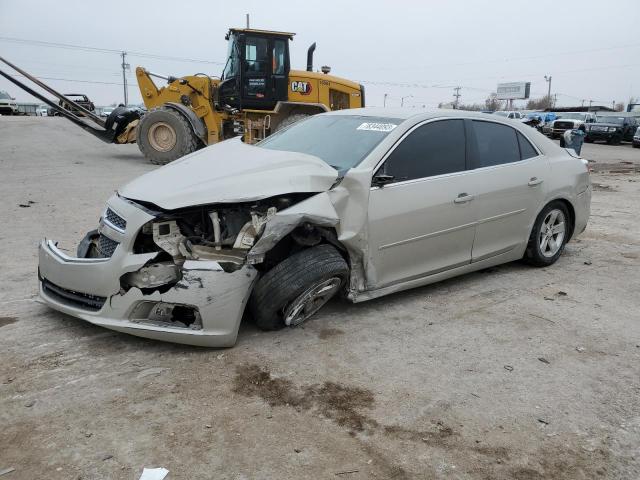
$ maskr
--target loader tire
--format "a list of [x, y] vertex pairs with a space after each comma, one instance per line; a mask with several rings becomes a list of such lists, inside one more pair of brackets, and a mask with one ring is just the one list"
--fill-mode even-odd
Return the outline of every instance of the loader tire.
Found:
[[284, 129], [297, 122], [307, 118], [311, 115], [308, 114], [293, 114], [283, 119], [277, 126], [274, 133]]
[[137, 130], [137, 143], [140, 150], [151, 163], [158, 165], [164, 165], [195, 151], [199, 148], [200, 142], [189, 122], [178, 112], [174, 110], [161, 107], [152, 110], [143, 116]]
[[[258, 327], [264, 330], [276, 330], [286, 327], [287, 313], [291, 321], [290, 326], [295, 326], [311, 316], [325, 304], [328, 300], [342, 289], [349, 277], [349, 267], [345, 260], [332, 245], [322, 244], [298, 252], [285, 259], [270, 270], [259, 279], [254, 288], [249, 303], [249, 307], [253, 318]], [[298, 315], [294, 315], [293, 308], [297, 308]]]

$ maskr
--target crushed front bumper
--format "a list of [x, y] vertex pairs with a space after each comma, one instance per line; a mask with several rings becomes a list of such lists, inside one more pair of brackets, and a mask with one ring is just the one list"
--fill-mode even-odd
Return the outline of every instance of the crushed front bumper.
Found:
[[[40, 301], [57, 310], [108, 329], [154, 339], [200, 346], [227, 347], [235, 343], [240, 322], [257, 273], [251, 265], [243, 265], [235, 271], [224, 271], [218, 262], [186, 260], [181, 267], [181, 279], [168, 289], [155, 289], [152, 293], [132, 286], [126, 291], [121, 286], [121, 275], [139, 270], [153, 261], [157, 253], [133, 254], [133, 242], [142, 225], [155, 218], [122, 198], [115, 196], [108, 201], [109, 208], [126, 220], [126, 231], [119, 230], [101, 219], [99, 232], [118, 244], [109, 258], [78, 258], [67, 255], [50, 240], [43, 240], [39, 247], [39, 285]], [[195, 312], [197, 320], [186, 324], [161, 317], [162, 312], [178, 306], [184, 311]]]

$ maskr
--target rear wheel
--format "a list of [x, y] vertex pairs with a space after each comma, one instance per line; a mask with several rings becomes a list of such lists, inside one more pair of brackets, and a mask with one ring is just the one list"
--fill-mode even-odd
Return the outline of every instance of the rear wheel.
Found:
[[137, 142], [140, 150], [151, 163], [163, 165], [197, 150], [199, 146], [199, 141], [188, 121], [177, 111], [161, 107], [153, 110], [143, 116], [137, 129]]
[[622, 136], [620, 135], [613, 135], [607, 142], [607, 143], [613, 145], [617, 145], [621, 144], [622, 138]]
[[570, 217], [566, 206], [562, 202], [554, 201], [547, 205], [536, 218], [528, 243], [524, 258], [529, 264], [540, 267], [548, 266], [556, 262], [563, 251], [570, 234]]
[[338, 293], [349, 277], [349, 267], [344, 259], [332, 245], [319, 245], [299, 252], [287, 258], [266, 273], [257, 283], [252, 293], [249, 305], [256, 324], [263, 330], [276, 330], [288, 326], [298, 325], [313, 315], [334, 296]]

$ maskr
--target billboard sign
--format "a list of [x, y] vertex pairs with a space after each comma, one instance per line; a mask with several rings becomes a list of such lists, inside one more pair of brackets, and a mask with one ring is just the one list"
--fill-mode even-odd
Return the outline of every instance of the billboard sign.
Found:
[[530, 95], [530, 82], [514, 82], [510, 83], [504, 83], [498, 84], [497, 89], [497, 98], [502, 100], [521, 99], [528, 99]]

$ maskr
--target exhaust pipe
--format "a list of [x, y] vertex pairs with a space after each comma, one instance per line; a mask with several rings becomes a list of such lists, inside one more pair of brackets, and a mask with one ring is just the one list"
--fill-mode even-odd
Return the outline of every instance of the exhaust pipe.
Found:
[[313, 55], [316, 48], [316, 44], [315, 42], [309, 47], [307, 55], [307, 71], [312, 72], [313, 70]]

